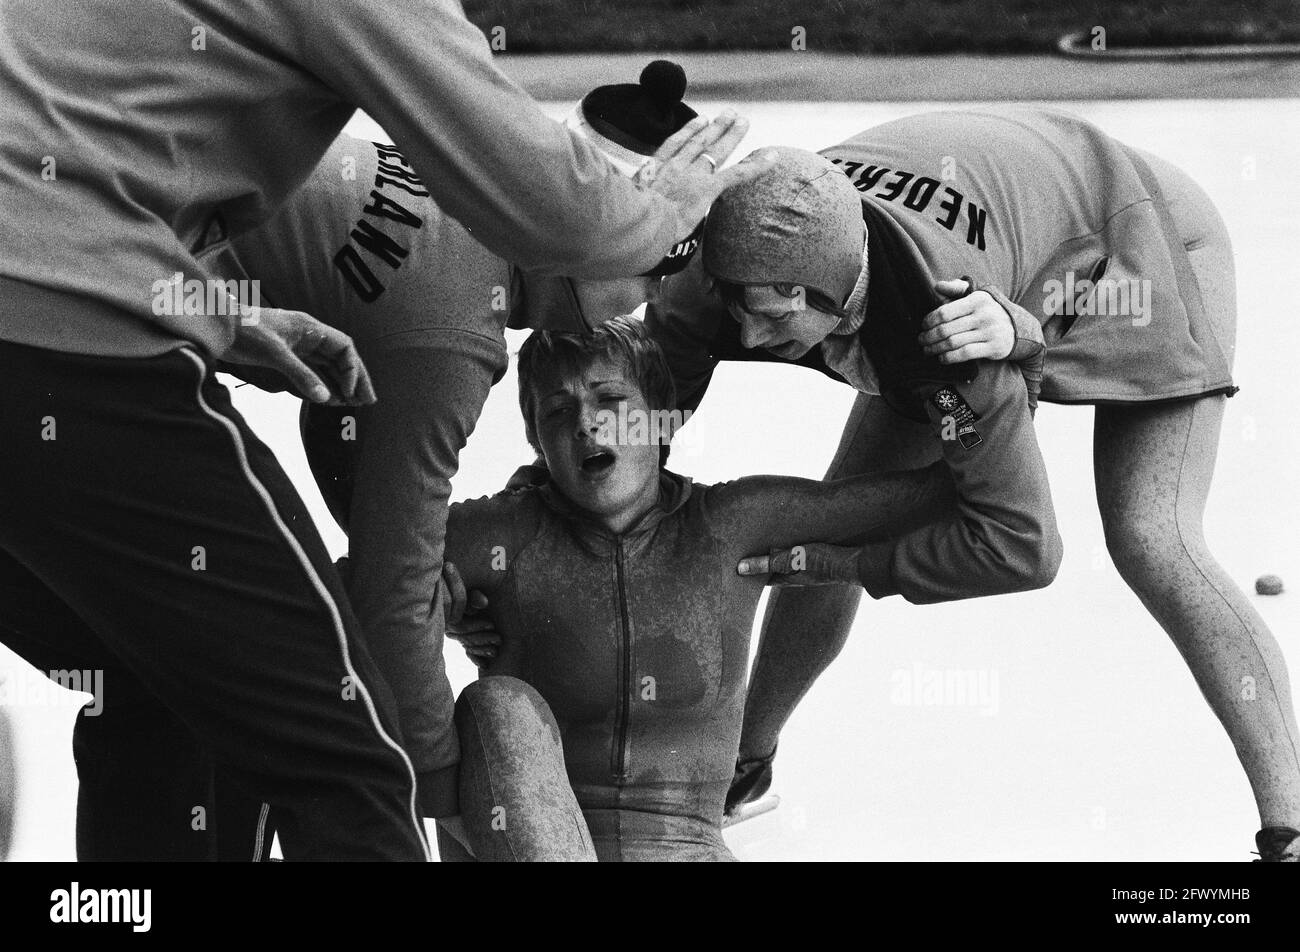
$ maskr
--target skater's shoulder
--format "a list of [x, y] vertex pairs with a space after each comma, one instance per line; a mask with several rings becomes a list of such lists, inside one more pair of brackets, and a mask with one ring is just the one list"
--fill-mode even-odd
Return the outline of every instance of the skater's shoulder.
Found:
[[452, 503], [449, 508], [449, 516], [454, 513], [460, 519], [486, 519], [517, 515], [542, 509], [541, 485], [532, 485], [519, 488], [506, 488], [492, 494], [487, 494], [474, 498]]
[[711, 484], [695, 483], [692, 500], [695, 510], [702, 514], [710, 523], [725, 528], [735, 521], [759, 512], [788, 491], [790, 480], [785, 477], [765, 475], [748, 475]]
[[445, 557], [457, 565], [467, 577], [483, 578], [499, 581], [509, 552], [511, 558], [526, 548], [538, 537], [544, 522], [544, 508], [540, 501], [539, 486], [518, 490], [504, 490], [493, 495], [453, 503], [448, 508], [445, 542]]
[[508, 540], [516, 548], [528, 541], [540, 531], [546, 509], [542, 499], [541, 487], [531, 486], [520, 489], [506, 489], [494, 494], [454, 503], [449, 507], [447, 529], [449, 539], [454, 535], [471, 535], [475, 537]]

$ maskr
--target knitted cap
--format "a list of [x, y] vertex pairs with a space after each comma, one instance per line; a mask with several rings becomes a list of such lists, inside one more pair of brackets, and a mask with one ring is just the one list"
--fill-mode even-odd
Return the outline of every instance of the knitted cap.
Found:
[[847, 177], [826, 158], [804, 150], [784, 147], [765, 150], [777, 154], [775, 165], [754, 180], [725, 191], [712, 206], [705, 226], [704, 267], [713, 278], [742, 285], [794, 284], [819, 291], [841, 306], [854, 288], [862, 266], [864, 227], [860, 196]]
[[[565, 121], [566, 125], [592, 142], [620, 172], [630, 177], [635, 176], [666, 140], [699, 115], [681, 101], [688, 83], [681, 65], [665, 60], [656, 60], [647, 65], [641, 73], [639, 84], [620, 84], [601, 86], [591, 91]], [[672, 247], [658, 265], [643, 274], [648, 277], [661, 277], [683, 270], [695, 254], [702, 234], [701, 222], [687, 237]]]
[[667, 139], [696, 117], [697, 113], [682, 101], [687, 85], [685, 73], [681, 65], [665, 60], [656, 60], [647, 65], [641, 73], [638, 84], [617, 84], [598, 87], [583, 98], [580, 108], [585, 119], [597, 133], [622, 147], [644, 156], [652, 156]]

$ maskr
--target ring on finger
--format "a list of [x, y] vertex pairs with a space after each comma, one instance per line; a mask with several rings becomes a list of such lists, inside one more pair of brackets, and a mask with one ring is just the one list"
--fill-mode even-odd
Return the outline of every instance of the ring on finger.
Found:
[[704, 159], [709, 162], [712, 171], [716, 171], [717, 165], [718, 165], [717, 160], [706, 152], [701, 152], [699, 157]]

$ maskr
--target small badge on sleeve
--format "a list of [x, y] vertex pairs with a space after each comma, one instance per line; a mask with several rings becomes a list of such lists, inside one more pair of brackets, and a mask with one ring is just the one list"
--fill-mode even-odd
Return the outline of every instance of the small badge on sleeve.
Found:
[[942, 439], [957, 439], [965, 449], [970, 449], [980, 444], [982, 439], [974, 424], [980, 418], [955, 388], [945, 387], [936, 391], [931, 398], [933, 403], [943, 416]]

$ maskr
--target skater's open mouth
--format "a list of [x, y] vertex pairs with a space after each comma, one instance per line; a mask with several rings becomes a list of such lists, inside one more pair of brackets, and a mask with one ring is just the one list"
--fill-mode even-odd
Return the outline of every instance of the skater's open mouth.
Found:
[[609, 470], [616, 463], [616, 458], [613, 453], [607, 450], [598, 450], [584, 457], [581, 466], [583, 472], [592, 475], [603, 473]]

